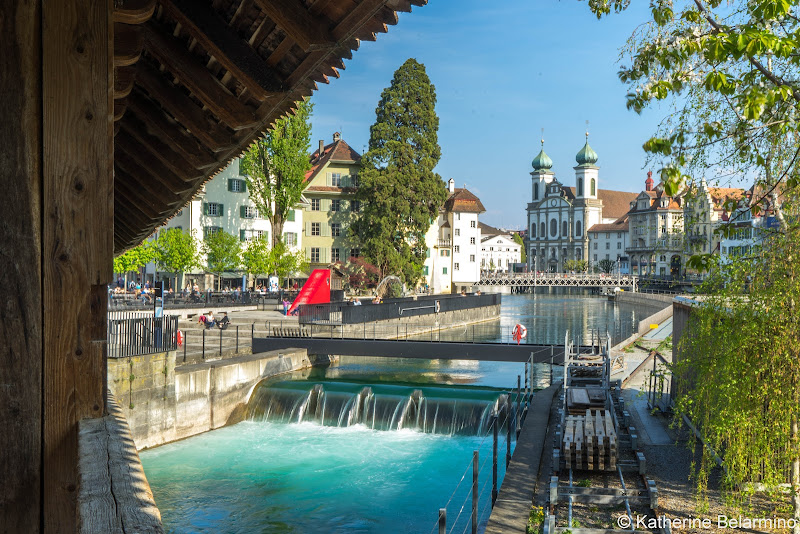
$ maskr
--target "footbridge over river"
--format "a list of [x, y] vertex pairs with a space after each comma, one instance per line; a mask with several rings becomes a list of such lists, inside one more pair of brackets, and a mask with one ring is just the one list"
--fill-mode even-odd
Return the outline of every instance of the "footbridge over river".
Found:
[[509, 287], [514, 288], [543, 287], [565, 287], [610, 288], [620, 287], [636, 292], [638, 277], [629, 275], [596, 274], [544, 273], [530, 272], [532, 273], [519, 273], [488, 275], [483, 275], [477, 285], [487, 288]]
[[[311, 354], [362, 356], [398, 358], [463, 360], [473, 360], [507, 362], [560, 363], [564, 361], [565, 345], [552, 345], [517, 343], [478, 342], [396, 339], [369, 339], [338, 337], [307, 337], [272, 336], [254, 338], [252, 342], [253, 353], [263, 352], [293, 348], [304, 348]], [[599, 352], [600, 346], [572, 346], [572, 351], [589, 354]]]

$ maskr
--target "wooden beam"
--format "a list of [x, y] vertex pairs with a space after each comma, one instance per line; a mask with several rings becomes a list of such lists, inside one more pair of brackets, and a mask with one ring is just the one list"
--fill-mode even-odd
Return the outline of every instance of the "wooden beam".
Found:
[[[115, 168], [115, 203], [125, 201], [131, 204], [136, 204], [138, 209], [150, 220], [157, 220], [162, 216], [166, 214], [165, 210], [160, 210], [153, 198], [142, 191], [140, 187], [137, 187], [136, 180], [120, 169], [121, 168]], [[119, 212], [115, 211], [115, 214]]]
[[125, 113], [126, 109], [126, 105], [124, 100], [115, 100], [113, 106], [113, 119], [115, 122], [121, 120]]
[[356, 7], [349, 12], [347, 16], [339, 22], [332, 31], [332, 35], [336, 41], [355, 36], [357, 32], [382, 9], [388, 0], [363, 0]]
[[[145, 127], [133, 119], [123, 123], [121, 130], [143, 146], [146, 151], [140, 156], [146, 158], [147, 162], [152, 160], [149, 158], [156, 158], [171, 171], [184, 181], [191, 181], [202, 176], [202, 172], [195, 168], [168, 144], [155, 137], [148, 134]], [[117, 137], [119, 142], [125, 142], [125, 137], [121, 138]]]
[[137, 78], [137, 83], [143, 87], [153, 99], [157, 101], [201, 142], [213, 151], [217, 152], [230, 149], [234, 144], [234, 139], [223, 127], [207, 119], [205, 112], [191, 101], [176, 86], [165, 80], [157, 70], [142, 62], [138, 65]]
[[102, 417], [105, 410], [106, 378], [105, 349], [107, 330], [107, 284], [112, 281], [113, 229], [113, 12], [111, 0], [63, 0], [41, 3], [43, 125], [42, 183], [43, 199], [40, 215], [42, 221], [42, 285], [45, 289], [42, 310], [44, 353], [43, 457], [44, 463], [42, 520], [45, 532], [73, 532], [79, 529], [75, 500], [79, 483], [77, 430], [80, 419]]
[[[177, 205], [180, 201], [175, 198], [179, 196], [180, 191], [176, 190], [186, 190], [185, 184], [181, 182], [177, 184], [172, 181], [168, 183], [162, 180], [160, 180], [149, 171], [149, 167], [145, 167], [140, 161], [137, 152], [128, 152], [129, 149], [127, 144], [117, 143], [115, 147], [115, 165], [117, 166], [136, 178], [138, 184], [152, 195], [154, 195], [154, 200], [163, 204], [168, 207]], [[125, 135], [122, 130], [118, 136]]]
[[0, 209], [4, 215], [3, 229], [0, 233], [0, 249], [5, 260], [0, 271], [0, 287], [5, 289], [0, 309], [3, 319], [0, 323], [0, 395], [0, 481], [0, 532], [40, 532], [42, 508], [42, 405], [43, 329], [42, 237], [43, 211], [42, 184], [42, 53], [41, 2], [12, 0], [4, 3], [0, 22], [0, 90], [3, 100], [0, 125], [0, 178], [4, 185], [0, 201]]
[[183, 177], [177, 174], [155, 156], [149, 148], [140, 142], [131, 135], [123, 128], [117, 135], [115, 139], [115, 151], [124, 153], [130, 156], [135, 156], [136, 160], [141, 163], [141, 168], [145, 169], [152, 179], [165, 185], [174, 194], [179, 195], [193, 190], [192, 176]]
[[301, 0], [256, 0], [257, 5], [301, 47], [304, 51], [308, 52], [313, 50], [328, 49], [332, 47], [335, 41], [328, 28], [328, 24], [321, 18], [313, 15], [307, 10]]
[[283, 58], [288, 52], [294, 44], [294, 42], [290, 37], [285, 37], [281, 42], [272, 52], [268, 57], [266, 61], [268, 65], [272, 66], [276, 66]]
[[116, 0], [115, 5], [113, 18], [114, 22], [118, 22], [128, 24], [143, 24], [152, 17], [156, 6], [156, 0]]
[[139, 60], [142, 50], [143, 42], [141, 30], [141, 26], [120, 23], [114, 24], [114, 66], [119, 67], [133, 65]]
[[281, 77], [273, 70], [264, 66], [264, 61], [247, 42], [242, 40], [211, 7], [211, 5], [187, 0], [162, 0], [162, 4], [169, 15], [181, 24], [182, 28], [198, 41], [215, 59], [249, 90], [256, 99], [262, 100], [279, 95], [283, 90]]
[[131, 67], [115, 67], [114, 72], [114, 99], [121, 99], [127, 97], [133, 89], [135, 82], [135, 68]]
[[255, 126], [257, 122], [252, 109], [240, 101], [223, 86], [205, 66], [201, 64], [196, 56], [187, 50], [181, 41], [158, 28], [152, 21], [145, 26], [146, 47], [149, 53], [168, 68], [210, 111], [234, 130]]
[[134, 116], [143, 123], [149, 133], [155, 137], [163, 138], [188, 162], [196, 169], [205, 169], [218, 164], [217, 160], [211, 153], [194, 138], [185, 132], [181, 125], [168, 119], [166, 115], [138, 91], [134, 91], [126, 101], [130, 112], [126, 120], [130, 120]]

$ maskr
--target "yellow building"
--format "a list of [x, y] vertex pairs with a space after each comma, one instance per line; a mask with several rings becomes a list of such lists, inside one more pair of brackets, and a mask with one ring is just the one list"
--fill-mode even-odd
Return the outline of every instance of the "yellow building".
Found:
[[302, 245], [311, 269], [325, 267], [329, 264], [339, 261], [345, 262], [351, 257], [360, 257], [360, 249], [348, 236], [348, 230], [360, 210], [360, 204], [353, 199], [358, 182], [358, 174], [361, 156], [344, 141], [338, 132], [333, 135], [333, 143], [324, 146], [324, 141], [320, 140], [318, 149], [311, 156], [312, 167], [306, 175], [307, 186], [303, 194], [305, 199], [303, 215], [304, 227]]

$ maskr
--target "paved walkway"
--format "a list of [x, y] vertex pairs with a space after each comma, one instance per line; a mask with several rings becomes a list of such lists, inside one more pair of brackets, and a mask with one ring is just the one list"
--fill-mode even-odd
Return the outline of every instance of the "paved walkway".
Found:
[[648, 340], [662, 340], [672, 335], [672, 327], [673, 321], [671, 317], [659, 324], [658, 328], [651, 330], [642, 336], [643, 339]]

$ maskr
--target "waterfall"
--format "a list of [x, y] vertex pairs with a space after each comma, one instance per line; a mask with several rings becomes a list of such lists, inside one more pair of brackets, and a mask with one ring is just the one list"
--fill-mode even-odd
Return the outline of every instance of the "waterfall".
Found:
[[504, 415], [506, 394], [488, 389], [451, 388], [435, 386], [418, 389], [399, 385], [365, 385], [331, 381], [320, 383], [300, 381], [285, 381], [260, 385], [253, 394], [247, 409], [247, 417], [252, 420], [291, 423], [311, 422], [324, 426], [348, 427], [362, 425], [375, 430], [410, 430], [427, 433], [454, 435], [485, 435], [489, 430], [492, 414], [499, 411], [501, 423], [508, 420]]

